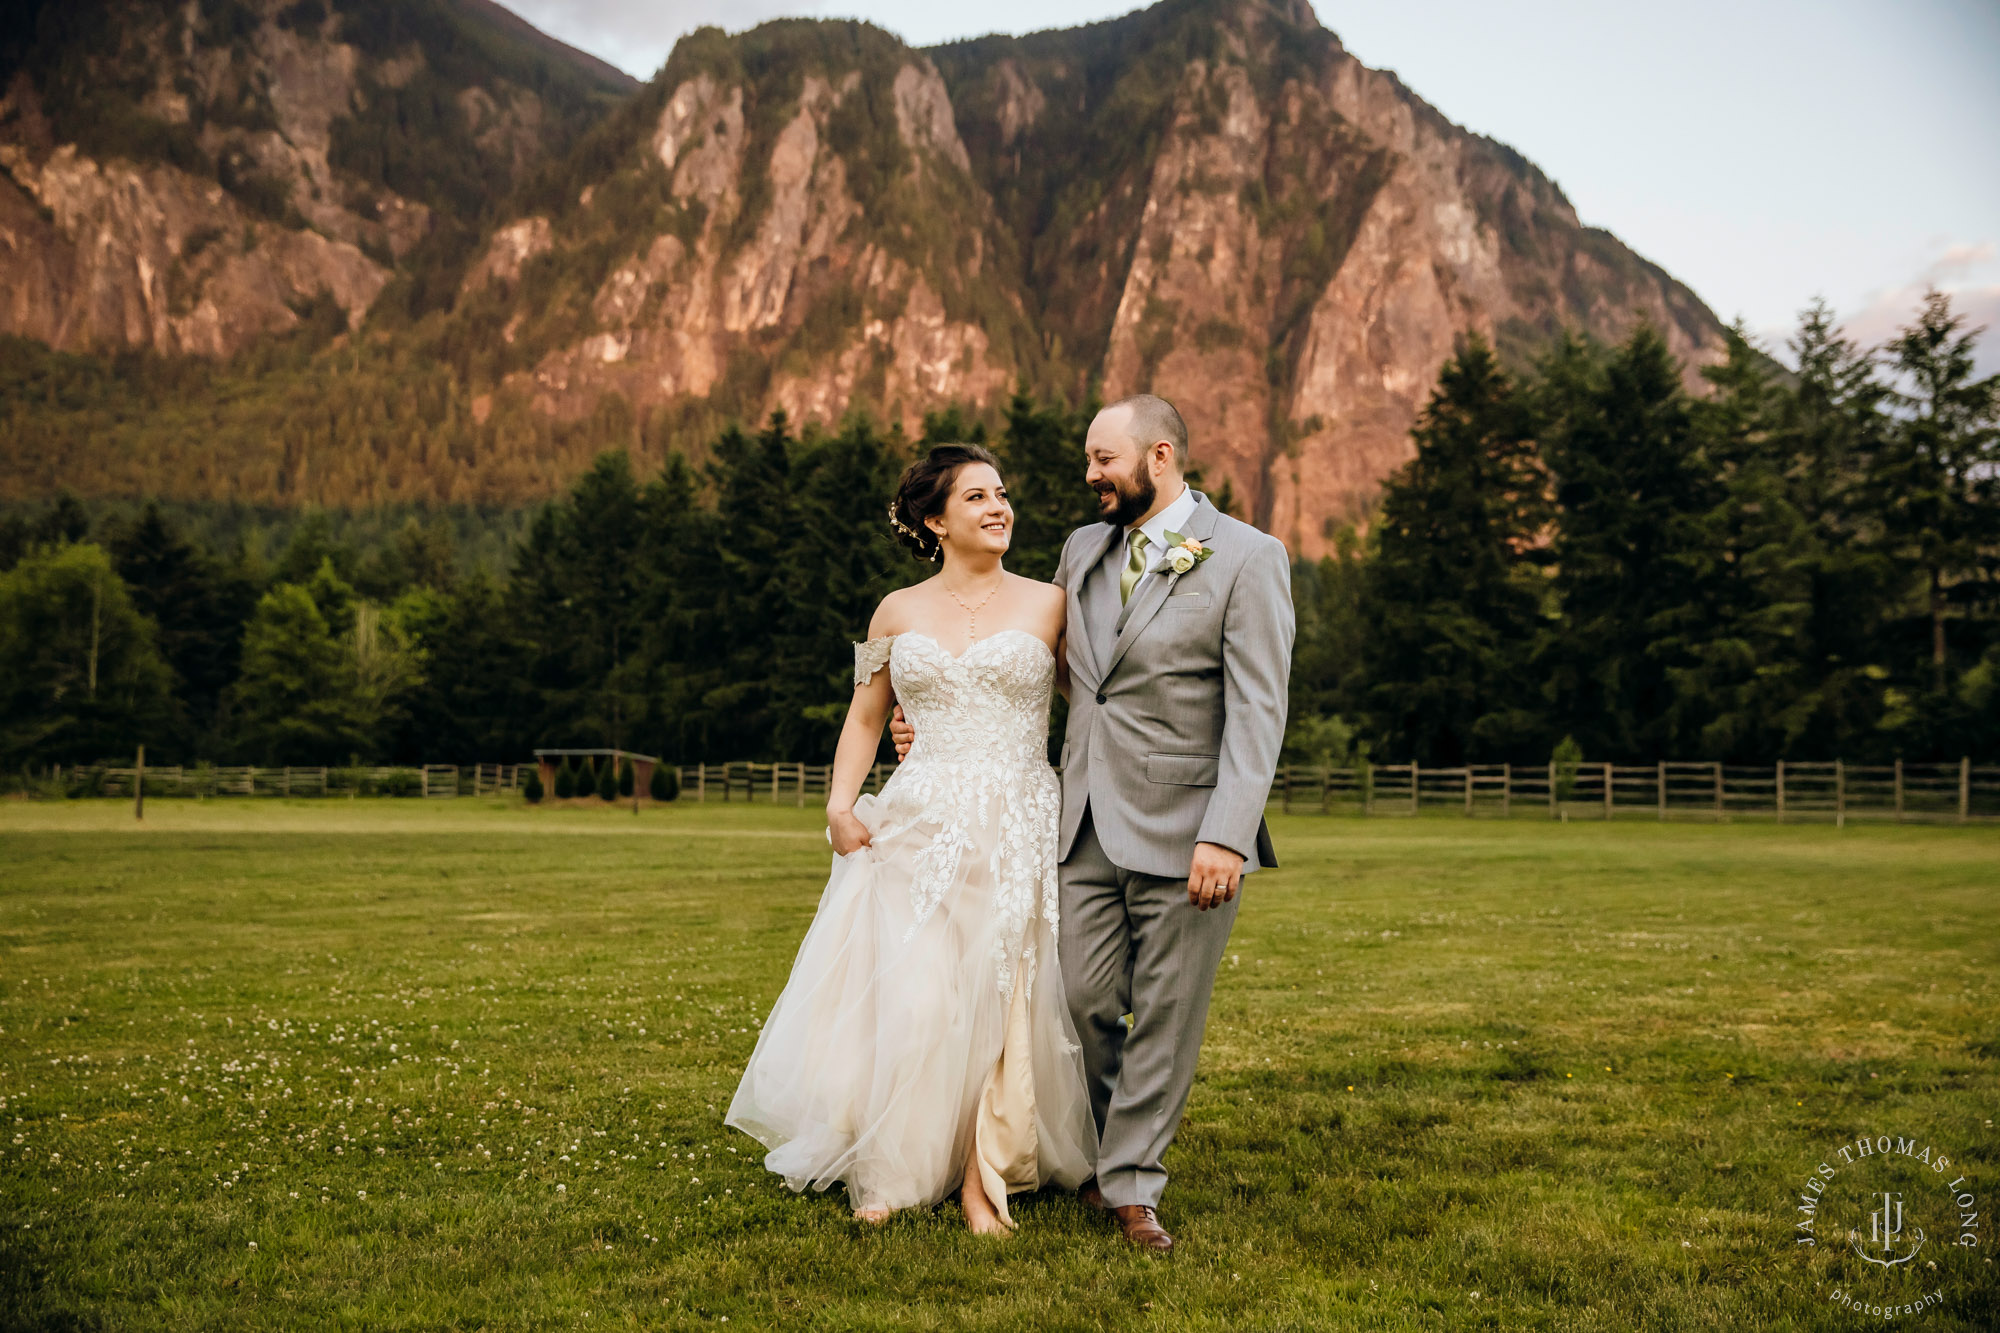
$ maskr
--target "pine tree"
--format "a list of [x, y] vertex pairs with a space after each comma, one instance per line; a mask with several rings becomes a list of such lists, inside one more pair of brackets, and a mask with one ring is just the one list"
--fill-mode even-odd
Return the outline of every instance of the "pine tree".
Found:
[[531, 804], [538, 804], [543, 800], [546, 793], [540, 776], [539, 765], [532, 767], [523, 787], [523, 794], [526, 801]]
[[554, 796], [560, 800], [568, 800], [574, 797], [576, 790], [576, 773], [569, 756], [564, 756], [556, 772], [554, 779]]
[[1063, 544], [1076, 528], [1098, 522], [1096, 496], [1084, 482], [1085, 466], [1082, 443], [1097, 406], [1094, 400], [1077, 412], [1058, 405], [1041, 406], [1025, 392], [1017, 391], [1006, 408], [998, 452], [1016, 519], [1006, 565], [1011, 571], [1036, 580], [1052, 577]]
[[1676, 757], [1694, 751], [1703, 720], [1675, 707], [1673, 673], [1688, 664], [1682, 645], [1704, 615], [1697, 548], [1702, 536], [1697, 518], [1715, 503], [1715, 484], [1701, 457], [1678, 365], [1657, 330], [1644, 324], [1607, 357], [1566, 337], [1543, 363], [1536, 401], [1543, 457], [1556, 482], [1555, 591], [1563, 611], [1560, 626], [1544, 636], [1540, 655], [1556, 707], [1550, 724], [1574, 735], [1588, 753], [1624, 760]]
[[599, 764], [595, 791], [598, 797], [605, 802], [615, 801], [619, 795], [619, 777], [611, 760], [608, 756]]
[[677, 799], [679, 786], [677, 769], [674, 764], [662, 763], [654, 766], [649, 783], [649, 795], [654, 802], [669, 802]]
[[616, 790], [618, 797], [629, 798], [634, 794], [636, 779], [634, 764], [630, 757], [626, 755], [618, 768]]
[[1947, 626], [1954, 601], [1969, 604], [1992, 594], [1977, 576], [2000, 534], [2000, 492], [1996, 492], [1995, 470], [2000, 468], [2000, 375], [1974, 379], [1976, 331], [1965, 331], [1965, 317], [1952, 312], [1949, 296], [1932, 290], [1914, 322], [1901, 330], [1885, 350], [1905, 386], [1895, 396], [1903, 412], [1870, 463], [1868, 485], [1883, 550], [1920, 590], [1928, 635], [1927, 672], [1922, 684], [1934, 698], [1925, 710], [1931, 717], [1923, 743], [1933, 750], [1944, 745], [1951, 652]]
[[1544, 582], [1532, 555], [1544, 524], [1543, 479], [1534, 462], [1531, 421], [1489, 346], [1475, 335], [1463, 341], [1414, 427], [1418, 455], [1386, 484], [1374, 558], [1366, 566], [1367, 631], [1363, 638], [1364, 700], [1374, 733], [1391, 752], [1438, 765], [1529, 754], [1537, 729], [1526, 659], [1537, 627]]

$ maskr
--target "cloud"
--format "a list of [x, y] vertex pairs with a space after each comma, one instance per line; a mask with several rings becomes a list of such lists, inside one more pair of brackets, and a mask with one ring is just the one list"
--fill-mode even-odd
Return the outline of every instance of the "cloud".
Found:
[[[1953, 242], [1940, 238], [1932, 243], [1933, 256], [1906, 281], [1868, 291], [1859, 308], [1847, 313], [1836, 310], [1843, 334], [1865, 347], [1883, 344], [1917, 316], [1927, 291], [1936, 289], [1950, 296], [1953, 312], [1963, 317], [1963, 328], [1969, 332], [1983, 329], [1975, 345], [1975, 364], [1980, 375], [2000, 373], [2000, 247], [1991, 241]], [[1786, 343], [1796, 330], [1793, 325], [1755, 329], [1758, 341], [1768, 350], [1790, 362]]]
[[665, 61], [678, 38], [699, 27], [713, 25], [736, 33], [780, 16], [817, 17], [829, 8], [825, 0], [665, 0], [631, 3], [626, 0], [503, 0], [505, 6], [543, 31], [611, 63], [640, 79], [649, 79]]

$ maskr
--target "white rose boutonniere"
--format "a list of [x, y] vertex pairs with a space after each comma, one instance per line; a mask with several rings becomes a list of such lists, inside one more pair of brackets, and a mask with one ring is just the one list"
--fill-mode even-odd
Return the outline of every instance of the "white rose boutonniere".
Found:
[[1185, 574], [1210, 557], [1214, 553], [1198, 539], [1169, 531], [1165, 535], [1168, 546], [1165, 563], [1175, 576]]

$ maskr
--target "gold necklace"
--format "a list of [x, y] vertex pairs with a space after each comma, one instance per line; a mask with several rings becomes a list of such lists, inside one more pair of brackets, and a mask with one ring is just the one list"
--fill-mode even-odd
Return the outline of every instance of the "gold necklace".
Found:
[[976, 606], [968, 606], [948, 584], [944, 584], [946, 591], [968, 614], [968, 642], [977, 642], [976, 615], [992, 598], [1004, 582], [1004, 571], [1000, 578]]

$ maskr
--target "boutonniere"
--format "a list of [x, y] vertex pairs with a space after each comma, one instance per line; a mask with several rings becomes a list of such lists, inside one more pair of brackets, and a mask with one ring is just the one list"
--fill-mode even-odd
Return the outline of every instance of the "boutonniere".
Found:
[[1176, 575], [1184, 574], [1209, 558], [1214, 553], [1197, 538], [1169, 531], [1164, 534], [1168, 545], [1165, 564]]

